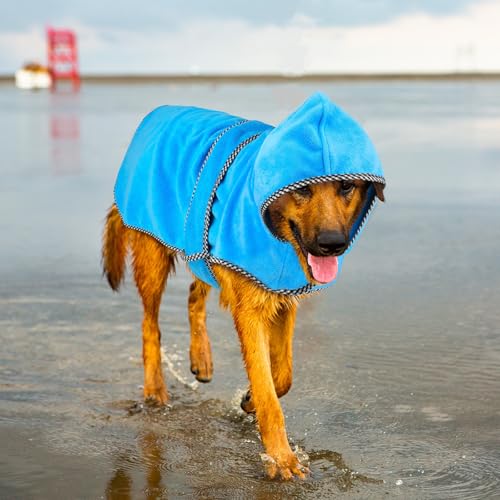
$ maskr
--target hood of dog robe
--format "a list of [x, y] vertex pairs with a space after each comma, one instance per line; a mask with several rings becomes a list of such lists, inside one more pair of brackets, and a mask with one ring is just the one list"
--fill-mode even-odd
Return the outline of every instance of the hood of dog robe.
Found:
[[[265, 223], [266, 207], [281, 194], [307, 184], [329, 180], [358, 178], [385, 183], [381, 166], [372, 143], [359, 125], [326, 97], [318, 93], [311, 97], [291, 115], [275, 128], [262, 122], [250, 121], [224, 113], [196, 108], [164, 106], [150, 113], [139, 126], [125, 157], [115, 185], [115, 200], [125, 225], [148, 233], [169, 247], [181, 252], [195, 275], [213, 286], [217, 286], [211, 267], [214, 263], [224, 265], [245, 275], [269, 290], [290, 295], [309, 292], [329, 285], [316, 286], [308, 281], [292, 245], [277, 238]], [[351, 245], [361, 230], [374, 203], [374, 190], [370, 187], [365, 205], [350, 235]], [[339, 259], [339, 271], [343, 259], [342, 255]]]

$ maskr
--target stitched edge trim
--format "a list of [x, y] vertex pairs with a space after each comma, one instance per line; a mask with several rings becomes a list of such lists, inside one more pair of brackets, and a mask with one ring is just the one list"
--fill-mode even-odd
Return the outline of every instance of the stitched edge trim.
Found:
[[[209, 197], [204, 220], [203, 243], [203, 247], [202, 252], [196, 255], [201, 255], [209, 272], [216, 283], [218, 282], [211, 264], [214, 257], [209, 254], [209, 232], [212, 215], [212, 208], [215, 198], [217, 190], [224, 178], [228, 170], [242, 149], [259, 137], [262, 133], [258, 133], [251, 136], [239, 144], [232, 152], [224, 164], [215, 182]], [[191, 257], [195, 257], [195, 255], [187, 257], [187, 260], [191, 260]], [[250, 273], [245, 273], [250, 277]], [[231, 264], [227, 263], [228, 268]]]
[[185, 256], [184, 259], [187, 262], [195, 261], [197, 260], [204, 259], [208, 254], [205, 252], [199, 252], [197, 253], [188, 255], [190, 256]]
[[352, 237], [350, 242], [347, 248], [344, 253], [344, 254], [348, 252], [351, 248], [359, 235], [361, 232], [366, 222], [370, 215], [373, 211], [377, 203], [376, 202], [376, 197], [374, 197], [372, 201], [358, 227], [358, 228]]
[[235, 148], [227, 159], [222, 168], [215, 182], [209, 197], [205, 213], [203, 239], [203, 247], [202, 252], [207, 255], [209, 255], [209, 241], [208, 243], [209, 231], [212, 214], [212, 205], [213, 205], [217, 190], [229, 168], [243, 148], [256, 139], [262, 134], [258, 133], [251, 136], [242, 142]]
[[199, 183], [202, 173], [214, 149], [217, 144], [228, 131], [243, 124], [249, 121], [245, 119], [243, 119], [223, 129], [215, 139], [208, 150], [201, 166], [196, 180], [193, 189], [185, 217], [183, 229], [184, 235], [186, 231], [186, 227], [189, 216], [191, 209]]
[[213, 278], [216, 283], [218, 283], [218, 281], [212, 266], [212, 265], [208, 258], [204, 259], [204, 262], [210, 274]]
[[269, 292], [275, 293], [277, 294], [291, 296], [305, 294], [315, 292], [313, 288], [317, 285], [309, 284], [304, 286], [297, 289], [289, 290], [291, 289], [281, 289], [275, 290], [270, 288], [263, 283], [257, 278], [253, 275], [236, 265], [222, 259], [213, 256], [209, 256], [206, 260], [211, 264], [217, 264], [239, 273], [248, 279], [252, 281], [260, 287]]

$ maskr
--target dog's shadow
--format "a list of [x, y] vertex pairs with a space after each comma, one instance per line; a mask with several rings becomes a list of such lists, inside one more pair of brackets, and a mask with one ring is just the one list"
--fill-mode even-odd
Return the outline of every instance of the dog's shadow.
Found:
[[211, 399], [201, 401], [189, 397], [181, 403], [177, 401], [169, 408], [158, 408], [136, 402], [121, 402], [114, 406], [122, 408], [122, 418], [131, 419], [137, 428], [135, 447], [121, 453], [114, 459], [113, 473], [106, 485], [105, 498], [125, 500], [136, 497], [139, 489], [144, 496], [151, 499], [166, 498], [170, 495], [177, 496], [182, 491], [188, 491], [191, 498], [218, 498], [244, 495], [254, 498], [288, 498], [333, 488], [339, 492], [348, 491], [363, 484], [380, 484], [384, 481], [371, 478], [352, 470], [345, 462], [340, 453], [327, 450], [308, 450], [299, 452], [309, 464], [311, 475], [306, 481], [296, 480], [285, 482], [266, 479], [259, 457], [262, 448], [253, 418], [219, 400]]

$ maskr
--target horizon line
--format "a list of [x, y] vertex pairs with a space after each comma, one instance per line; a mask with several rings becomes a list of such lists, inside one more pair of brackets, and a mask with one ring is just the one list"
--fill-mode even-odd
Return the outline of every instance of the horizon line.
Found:
[[[87, 82], [117, 83], [121, 82], [128, 83], [149, 81], [196, 82], [218, 82], [253, 82], [266, 81], [270, 83], [275, 82], [295, 81], [358, 80], [442, 80], [465, 79], [500, 79], [500, 71], [443, 71], [441, 72], [356, 72], [314, 73], [256, 73], [142, 73], [82, 73], [80, 77], [82, 81]], [[0, 83], [13, 82], [15, 78], [14, 74], [5, 74], [0, 74]]]

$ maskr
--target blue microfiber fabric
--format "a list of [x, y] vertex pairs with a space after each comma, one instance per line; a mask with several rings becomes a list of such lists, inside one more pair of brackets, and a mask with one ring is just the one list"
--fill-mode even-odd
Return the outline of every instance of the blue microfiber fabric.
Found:
[[[115, 202], [126, 226], [149, 234], [166, 246], [180, 253], [195, 276], [212, 286], [219, 287], [212, 269], [212, 264], [221, 264], [241, 273], [269, 291], [289, 295], [295, 295], [315, 291], [331, 284], [317, 285], [310, 283], [291, 244], [278, 238], [266, 224], [266, 209], [272, 201], [284, 193], [308, 184], [330, 180], [361, 179], [385, 184], [382, 168], [374, 147], [363, 129], [348, 115], [321, 93], [315, 93], [277, 127], [257, 121], [248, 120], [221, 112], [192, 107], [170, 106], [159, 107], [146, 116], [135, 133], [119, 171], [115, 187]], [[371, 185], [365, 205], [351, 232], [349, 250], [363, 227], [375, 203], [375, 192]], [[345, 254], [339, 258], [339, 269]]]

